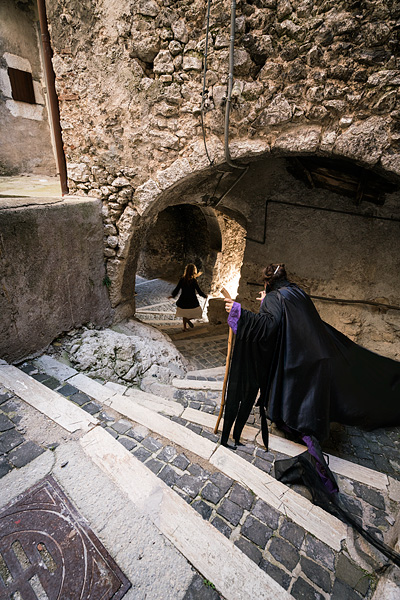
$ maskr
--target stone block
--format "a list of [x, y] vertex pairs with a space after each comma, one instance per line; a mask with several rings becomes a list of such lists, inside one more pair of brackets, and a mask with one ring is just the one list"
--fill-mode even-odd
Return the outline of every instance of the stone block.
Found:
[[7, 460], [3, 459], [0, 459], [0, 479], [6, 475], [11, 469], [11, 467]]
[[249, 515], [244, 523], [242, 527], [242, 534], [250, 540], [262, 548], [264, 548], [266, 544], [272, 535], [272, 530], [268, 527], [253, 517]]
[[16, 467], [20, 468], [24, 466], [39, 456], [44, 452], [44, 449], [32, 441], [27, 441], [8, 454], [8, 458], [11, 464]]
[[282, 537], [286, 539], [294, 546], [299, 550], [304, 540], [305, 532], [301, 527], [296, 524], [289, 521], [284, 521], [281, 527], [279, 532]]
[[158, 459], [165, 462], [169, 462], [176, 457], [177, 453], [177, 450], [172, 446], [165, 446], [160, 452], [157, 456]]
[[355, 482], [354, 485], [354, 490], [355, 494], [369, 504], [381, 510], [385, 510], [385, 503], [382, 494], [362, 484]]
[[364, 597], [366, 597], [370, 584], [370, 578], [366, 572], [350, 560], [344, 555], [340, 554], [338, 558], [336, 569], [336, 578], [360, 593]]
[[268, 550], [277, 561], [286, 567], [289, 571], [293, 571], [293, 570], [299, 561], [300, 557], [298, 550], [293, 547], [293, 546], [283, 539], [278, 537], [273, 537], [269, 546]]
[[14, 428], [14, 423], [5, 415], [0, 413], [0, 432], [3, 432]]
[[172, 462], [172, 464], [182, 470], [185, 470], [190, 463], [190, 462], [184, 454], [178, 454], [180, 455], [176, 456]]
[[146, 467], [148, 467], [153, 473], [157, 475], [161, 470], [164, 465], [162, 462], [156, 459], [151, 459], [146, 462]]
[[213, 483], [209, 482], [203, 489], [201, 492], [201, 496], [206, 500], [213, 503], [213, 504], [217, 504], [221, 499], [224, 495], [223, 491], [215, 485]]
[[204, 480], [200, 477], [195, 477], [185, 472], [180, 478], [176, 480], [176, 486], [183, 490], [185, 494], [189, 495], [191, 498], [195, 498], [199, 494], [200, 490], [204, 484]]
[[228, 491], [231, 486], [233, 482], [233, 480], [227, 476], [222, 473], [216, 472], [218, 473], [213, 473], [210, 477], [210, 481], [220, 488], [224, 495], [227, 491]]
[[237, 526], [243, 514], [243, 509], [233, 502], [228, 499], [224, 499], [218, 508], [217, 513], [222, 516], [233, 525]]
[[308, 533], [306, 537], [305, 550], [307, 556], [314, 560], [318, 563], [325, 566], [332, 571], [334, 570], [335, 556], [334, 552], [325, 544], [319, 540], [315, 538]]
[[168, 486], [172, 487], [175, 483], [178, 477], [179, 477], [172, 467], [170, 465], [166, 465], [160, 472], [158, 475]]
[[361, 596], [357, 593], [349, 586], [338, 580], [336, 580], [333, 586], [332, 593], [329, 600], [360, 600]]
[[260, 564], [262, 558], [262, 554], [259, 548], [245, 538], [241, 536], [235, 541], [235, 545], [254, 562], [258, 565]]
[[277, 529], [279, 523], [280, 513], [261, 499], [258, 499], [252, 510], [252, 515], [267, 525], [270, 529], [275, 530]]
[[0, 435], [0, 454], [5, 454], [18, 446], [23, 443], [24, 439], [20, 433], [14, 429], [5, 432]]
[[137, 445], [133, 440], [127, 437], [119, 437], [118, 440], [125, 448], [129, 451], [133, 450]]
[[248, 510], [250, 510], [255, 498], [254, 494], [249, 490], [248, 490], [239, 484], [238, 483], [234, 483], [229, 496], [230, 500], [242, 508]]
[[136, 458], [142, 462], [144, 462], [151, 456], [151, 452], [150, 452], [146, 449], [142, 447], [140, 447], [136, 450], [135, 450], [133, 454], [134, 454]]
[[262, 559], [259, 565], [261, 569], [262, 569], [278, 583], [282, 587], [287, 590], [289, 588], [291, 581], [291, 576], [282, 569], [268, 560]]
[[[291, 590], [291, 595], [297, 600], [325, 600], [324, 596], [316, 590], [308, 583], [303, 579], [299, 577], [294, 584]], [[351, 600], [346, 595], [340, 597], [340, 600]], [[339, 600], [339, 597], [336, 599]]]
[[301, 558], [301, 566], [304, 573], [307, 577], [319, 587], [323, 590], [328, 593], [331, 591], [332, 587], [331, 575], [327, 570], [320, 566], [316, 563], [303, 556]]
[[232, 530], [230, 526], [224, 521], [218, 517], [215, 517], [211, 523], [222, 533], [229, 539], [232, 532]]
[[195, 500], [197, 501], [193, 502], [191, 506], [207, 521], [210, 517], [212, 513], [212, 507], [205, 503], [204, 501], [200, 500]]

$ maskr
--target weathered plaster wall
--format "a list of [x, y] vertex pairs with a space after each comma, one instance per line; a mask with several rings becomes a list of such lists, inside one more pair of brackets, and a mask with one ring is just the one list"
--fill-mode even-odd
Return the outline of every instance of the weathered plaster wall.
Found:
[[18, 361], [29, 355], [43, 350], [59, 334], [88, 323], [100, 326], [107, 324], [111, 317], [110, 303], [103, 281], [105, 274], [102, 252], [102, 232], [101, 209], [99, 202], [93, 199], [60, 201], [36, 200], [36, 205], [26, 206], [27, 200], [10, 199], [2, 203], [7, 205], [0, 210], [0, 357], [10, 362]]
[[[1, 133], [0, 156], [0, 175], [10, 175], [22, 173], [33, 173], [49, 175], [56, 175], [56, 168], [51, 139], [47, 111], [45, 104], [45, 85], [40, 58], [38, 21], [33, 2], [14, 2], [14, 0], [3, 0], [0, 4], [0, 125]], [[10, 81], [7, 71], [8, 67], [14, 68], [32, 73], [36, 104], [30, 104], [13, 100]]]
[[[400, 274], [400, 197], [398, 192], [389, 196], [382, 208], [366, 202], [357, 208], [350, 199], [321, 189], [309, 190], [286, 171], [284, 160], [269, 160], [268, 164], [260, 163], [252, 166], [251, 185], [245, 179], [227, 203], [232, 207], [240, 205], [244, 196], [249, 193], [254, 200], [248, 222], [247, 241], [238, 296], [247, 308], [258, 310], [259, 304], [255, 299], [262, 286], [252, 285], [262, 281], [260, 275], [262, 268], [271, 262], [285, 262], [290, 279], [301, 285], [311, 294], [332, 298], [369, 301], [399, 306]], [[400, 358], [400, 310], [387, 310], [368, 305], [344, 305], [322, 301], [315, 301], [323, 318], [356, 341], [376, 351], [395, 357]]]

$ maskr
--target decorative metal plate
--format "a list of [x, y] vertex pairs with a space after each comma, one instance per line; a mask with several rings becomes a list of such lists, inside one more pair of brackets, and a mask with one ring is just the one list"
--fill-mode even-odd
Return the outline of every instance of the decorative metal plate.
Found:
[[48, 476], [0, 511], [0, 600], [120, 600], [125, 594], [131, 584], [63, 492], [52, 476]]

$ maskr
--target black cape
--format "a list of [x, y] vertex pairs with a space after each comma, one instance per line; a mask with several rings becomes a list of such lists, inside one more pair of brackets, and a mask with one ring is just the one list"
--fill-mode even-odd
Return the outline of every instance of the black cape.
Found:
[[[359, 426], [367, 429], [400, 425], [400, 363], [372, 352], [358, 345], [321, 319], [309, 296], [295, 284], [281, 282], [280, 286], [268, 293], [262, 303], [259, 315], [242, 309], [233, 352], [227, 391], [222, 442], [226, 442], [234, 421], [233, 438], [238, 442], [243, 428], [254, 404], [259, 389], [260, 395], [259, 402], [265, 430], [265, 415], [279, 427], [298, 434], [312, 436], [320, 443], [329, 438], [330, 422]], [[263, 430], [263, 437], [267, 439], [267, 432]]]
[[265, 296], [258, 315], [242, 309], [237, 331], [229, 375], [221, 443], [226, 446], [232, 426], [235, 443], [239, 443], [241, 433], [259, 393], [262, 438], [268, 450], [268, 432], [267, 417], [280, 428], [300, 438], [307, 446], [306, 451], [297, 457], [275, 461], [275, 476], [284, 483], [303, 483], [311, 492], [315, 503], [351, 525], [386, 556], [400, 567], [400, 555], [361, 526], [351, 515], [345, 498], [338, 493], [338, 486], [321, 450], [321, 443], [328, 438], [331, 421], [370, 429], [400, 425], [400, 363], [374, 353], [358, 345], [322, 320], [308, 295], [299, 286], [282, 280]]

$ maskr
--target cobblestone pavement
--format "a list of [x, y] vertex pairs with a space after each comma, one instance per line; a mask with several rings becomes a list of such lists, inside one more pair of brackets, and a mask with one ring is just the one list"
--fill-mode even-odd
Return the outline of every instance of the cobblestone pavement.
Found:
[[[365, 431], [357, 427], [346, 426], [338, 424], [332, 424], [330, 437], [323, 446], [323, 450], [339, 457], [386, 474], [400, 480], [400, 428], [382, 428], [372, 431]], [[169, 335], [177, 348], [189, 362], [192, 369], [203, 369], [225, 365], [227, 346], [227, 333], [212, 337], [213, 326], [209, 325], [211, 333], [185, 339], [175, 335], [176, 331], [160, 325], [160, 329]], [[146, 286], [147, 290], [141, 300], [144, 304], [148, 293], [152, 303], [161, 302], [165, 297], [166, 283], [159, 280], [154, 280]], [[254, 410], [248, 424], [259, 423], [257, 414]], [[194, 335], [195, 329], [190, 335]]]
[[26, 465], [43, 453], [45, 449], [34, 442], [27, 439], [25, 435], [26, 431], [20, 424], [22, 418], [23, 402], [0, 385], [0, 479], [14, 468], [20, 468]]
[[[125, 418], [116, 419], [100, 404], [70, 384], [61, 382], [43, 373], [39, 373], [33, 364], [25, 363], [21, 369], [98, 418], [102, 427], [171, 488], [181, 496], [206, 520], [232, 541], [251, 559], [297, 599], [314, 599], [353, 600], [372, 597], [376, 575], [372, 569], [367, 572], [350, 559], [344, 551], [336, 552], [287, 517], [268, 505], [251, 491], [223, 474], [207, 463], [174, 445], [170, 442]], [[352, 513], [357, 519], [364, 515], [364, 523], [380, 537], [391, 525], [397, 508], [379, 492], [360, 484], [352, 483], [347, 479], [345, 498]], [[284, 455], [268, 452], [250, 443], [236, 450], [240, 456], [266, 473], [272, 473], [274, 460]], [[210, 585], [199, 576], [188, 591], [185, 600], [217, 600], [221, 597]], [[173, 416], [172, 420], [190, 429], [199, 435], [216, 442], [219, 438], [208, 430]], [[17, 421], [18, 406], [13, 399], [8, 397], [4, 403], [13, 409], [13, 418]], [[181, 402], [193, 407], [196, 400], [178, 398]], [[209, 397], [208, 406], [213, 409], [213, 400]]]

